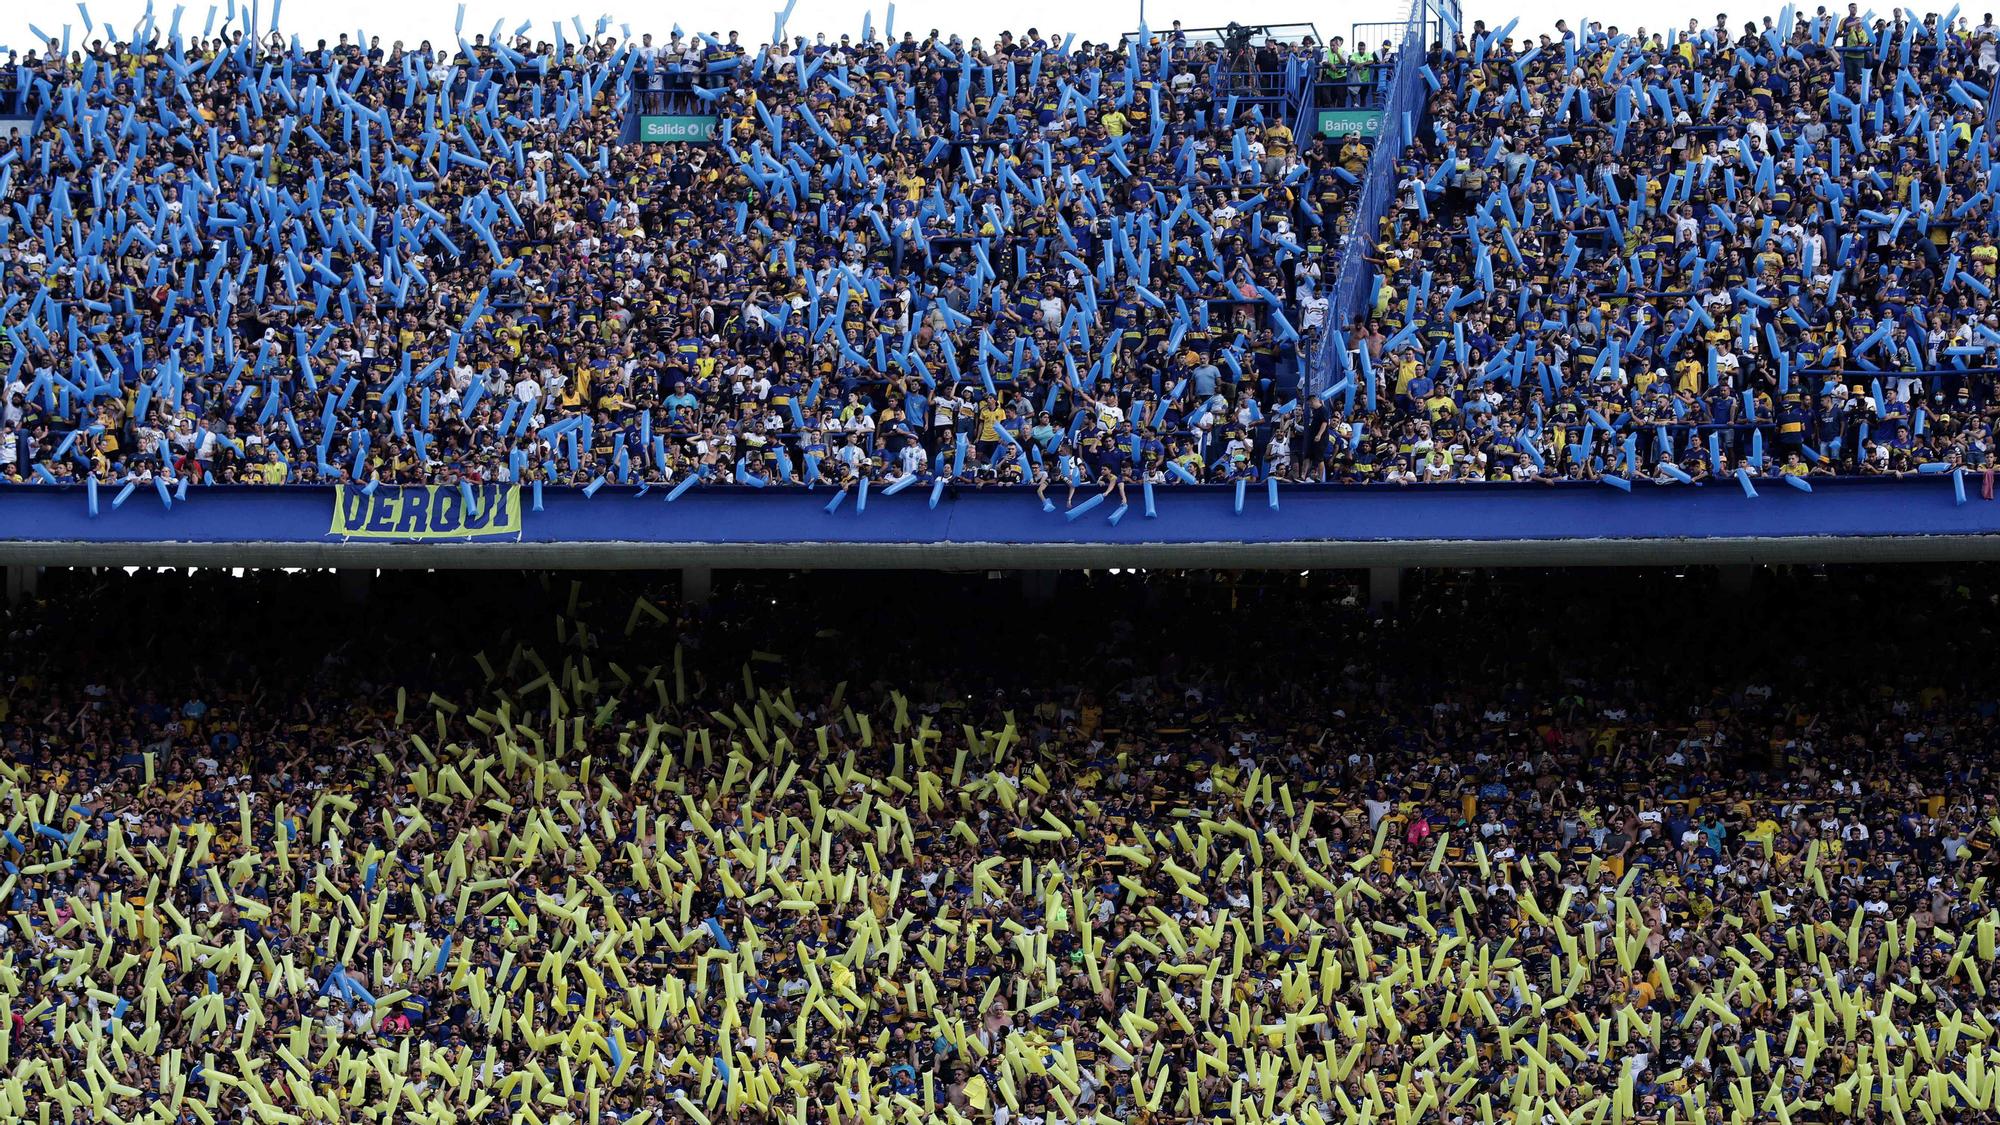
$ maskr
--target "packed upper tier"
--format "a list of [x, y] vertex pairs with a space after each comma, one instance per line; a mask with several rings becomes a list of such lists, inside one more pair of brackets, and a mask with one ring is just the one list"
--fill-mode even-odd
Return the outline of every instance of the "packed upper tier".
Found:
[[[1332, 69], [1311, 40], [1229, 49], [1169, 32], [1111, 45], [1004, 33], [992, 42], [874, 35], [752, 48], [715, 36], [588, 35], [479, 36], [454, 48], [186, 35], [179, 25], [64, 53], [59, 42], [8, 67], [13, 98], [35, 123], [0, 155], [0, 247], [5, 285], [0, 475], [9, 480], [472, 481], [843, 482], [917, 474], [980, 481], [1212, 480], [1292, 471], [1288, 449], [1304, 426], [1301, 356], [1326, 314], [1320, 281], [1369, 155], [1359, 136], [1301, 144], [1289, 125]], [[712, 143], [619, 143], [649, 111], [715, 122]], [[1343, 54], [1333, 100], [1365, 105], [1386, 62]]]

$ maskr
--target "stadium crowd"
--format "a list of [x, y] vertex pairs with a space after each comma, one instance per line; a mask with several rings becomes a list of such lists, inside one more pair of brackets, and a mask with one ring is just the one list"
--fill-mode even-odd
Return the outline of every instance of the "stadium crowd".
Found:
[[[834, 484], [912, 478], [1023, 485], [1237, 480], [1695, 482], [1734, 475], [1895, 474], [1993, 466], [2000, 214], [1989, 188], [2000, 28], [1989, 18], [1866, 19], [1852, 6], [1660, 33], [1562, 24], [1530, 41], [1478, 23], [1427, 56], [1415, 141], [1390, 168], [1397, 196], [1367, 254], [1377, 281], [1345, 347], [1317, 347], [1372, 150], [1364, 137], [1294, 137], [1319, 104], [1370, 104], [1398, 61], [1392, 51], [1274, 40], [1236, 52], [1175, 30], [1098, 44], [1069, 35], [786, 37], [752, 48], [734, 33], [634, 37], [574, 21], [545, 41], [500, 28], [451, 45], [326, 41], [152, 24], [8, 58], [10, 91], [39, 124], [0, 150], [1, 482], [454, 482]], [[619, 143], [640, 108], [716, 121], [713, 144]]]
[[[331, 576], [45, 574], [46, 602], [9, 613], [0, 715], [0, 871], [0, 1114], [53, 1121], [549, 1121], [1400, 1122], [1993, 1121], [2000, 1082], [1995, 974], [1994, 571], [1777, 574], [1742, 596], [1697, 575], [1436, 578], [1411, 585], [1401, 617], [1378, 622], [1328, 576], [1074, 575], [1048, 604], [1026, 604], [969, 575], [743, 578], [703, 608], [650, 597], [650, 579], [384, 573], [366, 604], [338, 606]], [[937, 606], [981, 605], [978, 624]]]
[[2000, 69], [2000, 29], [1991, 16], [1865, 14], [1854, 4], [1733, 25], [1726, 16], [1665, 33], [1598, 23], [1521, 36], [1480, 23], [1429, 52], [1414, 139], [1395, 166], [1396, 194], [1372, 246], [1372, 301], [1340, 350], [1338, 394], [1357, 420], [1337, 475], [1432, 479], [1610, 476], [1684, 482], [1729, 475], [1893, 474], [1993, 466], [2000, 316], [1991, 299], [2000, 252], [1991, 97]]
[[[1358, 137], [1300, 142], [1287, 119], [1325, 77], [1340, 104], [1366, 103], [1390, 59], [1302, 42], [1265, 42], [1234, 56], [1176, 30], [1115, 43], [1003, 32], [989, 43], [915, 32], [785, 38], [760, 47], [676, 28], [668, 41], [556, 24], [552, 41], [494, 31], [452, 44], [318, 41], [210, 24], [191, 34], [176, 22], [33, 49], [5, 66], [36, 127], [0, 152], [1, 363], [0, 480], [35, 483], [471, 481], [804, 483], [942, 476], [973, 482], [1212, 480], [1303, 472], [1302, 355], [1325, 319], [1324, 266], [1343, 234], [1369, 149]], [[713, 144], [618, 143], [640, 109], [717, 120]]]

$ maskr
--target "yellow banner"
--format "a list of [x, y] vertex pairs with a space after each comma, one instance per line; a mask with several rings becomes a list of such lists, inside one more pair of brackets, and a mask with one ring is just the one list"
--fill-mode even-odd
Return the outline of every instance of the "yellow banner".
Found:
[[463, 491], [460, 486], [377, 486], [372, 496], [359, 487], [337, 486], [329, 536], [416, 542], [519, 534], [522, 530], [519, 488], [509, 485], [474, 485]]

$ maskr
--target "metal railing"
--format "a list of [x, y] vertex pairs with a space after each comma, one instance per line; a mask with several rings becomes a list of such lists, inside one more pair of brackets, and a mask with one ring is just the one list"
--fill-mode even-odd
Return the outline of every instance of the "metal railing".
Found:
[[2000, 96], [1990, 96], [1986, 102], [1986, 115], [1985, 128], [1990, 142], [1995, 139], [2000, 139]]
[[[1148, 36], [1179, 36], [1182, 43], [1191, 46], [1210, 44], [1225, 45], [1232, 31], [1248, 33], [1247, 43], [1254, 47], [1269, 42], [1296, 43], [1310, 36], [1316, 44], [1322, 44], [1313, 23], [1291, 23], [1287, 24], [1238, 24], [1221, 27], [1182, 28], [1177, 32], [1171, 27], [1148, 27]], [[1134, 30], [1124, 34], [1127, 41], [1140, 39], [1140, 31]]]
[[[1395, 163], [1403, 148], [1414, 140], [1411, 134], [1421, 113], [1424, 85], [1420, 75], [1431, 40], [1444, 34], [1443, 19], [1432, 20], [1432, 0], [1413, 0], [1402, 33], [1384, 105], [1383, 117], [1339, 259], [1331, 294], [1327, 328], [1313, 357], [1307, 385], [1316, 394], [1334, 382], [1341, 364], [1333, 349], [1345, 347], [1345, 331], [1362, 312], [1369, 298], [1370, 269], [1365, 259], [1395, 192]], [[1451, 5], [1451, 14], [1455, 19], [1456, 5]]]

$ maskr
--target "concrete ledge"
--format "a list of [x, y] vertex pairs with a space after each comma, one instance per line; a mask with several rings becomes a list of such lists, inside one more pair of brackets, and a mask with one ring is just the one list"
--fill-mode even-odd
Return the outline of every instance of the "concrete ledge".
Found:
[[1434, 540], [1359, 543], [1311, 542], [1160, 544], [1034, 545], [990, 543], [870, 544], [827, 542], [757, 545], [688, 543], [296, 544], [252, 541], [225, 543], [61, 543], [22, 541], [0, 543], [0, 564], [36, 566], [190, 566], [406, 569], [668, 569], [690, 567], [737, 569], [1060, 569], [1111, 567], [1210, 569], [1424, 567], [1614, 566], [2000, 561], [2000, 536], [1806, 537], [1787, 538], [1456, 541]]
[[[1736, 487], [1635, 486], [1629, 494], [1600, 484], [1381, 487], [1283, 486], [1274, 512], [1263, 489], [1249, 488], [1240, 513], [1231, 487], [1156, 488], [1156, 518], [1146, 519], [1137, 489], [1125, 518], [1111, 525], [1109, 502], [1073, 520], [1043, 511], [1030, 491], [964, 489], [930, 504], [927, 489], [872, 496], [864, 512], [852, 497], [828, 514], [829, 491], [698, 488], [669, 504], [664, 492], [545, 490], [539, 511], [528, 493], [481, 492], [476, 498], [483, 520], [461, 520], [458, 490], [381, 489], [365, 503], [329, 488], [196, 488], [169, 509], [151, 492], [136, 493], [114, 511], [104, 489], [94, 518], [80, 488], [0, 487], [0, 563], [34, 565], [156, 565], [423, 568], [922, 568], [1515, 566], [1929, 561], [2000, 558], [2000, 502], [1982, 499], [1980, 478], [1968, 478], [1962, 504], [1948, 476], [1819, 481], [1810, 495], [1767, 480], [1753, 499]], [[425, 513], [448, 533], [412, 529]]]

